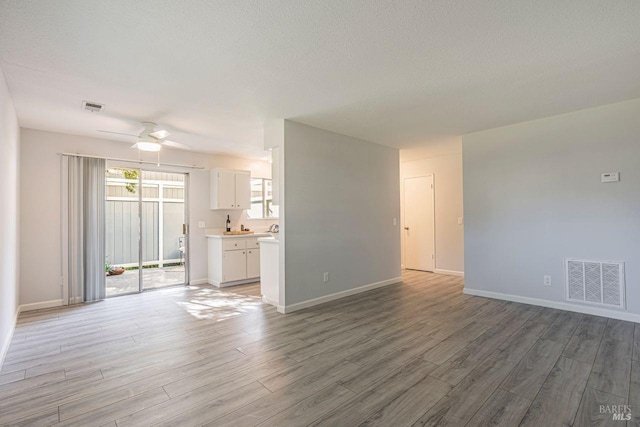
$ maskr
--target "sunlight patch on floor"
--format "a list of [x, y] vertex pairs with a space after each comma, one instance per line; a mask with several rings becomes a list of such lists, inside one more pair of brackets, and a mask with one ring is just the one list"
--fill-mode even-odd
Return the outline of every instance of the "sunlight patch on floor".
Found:
[[191, 315], [198, 319], [216, 319], [221, 321], [238, 316], [238, 315], [254, 311], [261, 307], [263, 303], [260, 297], [240, 294], [231, 292], [227, 292], [215, 289], [209, 289], [203, 288], [194, 296], [188, 301], [177, 302], [177, 305], [184, 309]]

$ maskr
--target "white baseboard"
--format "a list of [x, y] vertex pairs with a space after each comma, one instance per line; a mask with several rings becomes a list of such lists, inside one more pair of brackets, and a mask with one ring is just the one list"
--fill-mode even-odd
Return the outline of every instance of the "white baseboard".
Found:
[[381, 287], [401, 282], [403, 278], [399, 277], [394, 278], [374, 283], [343, 291], [338, 292], [320, 297], [293, 304], [284, 306], [278, 305], [277, 307], [277, 311], [284, 314], [300, 310], [349, 296], [375, 289]]
[[63, 302], [62, 298], [57, 300], [54, 300], [39, 302], [38, 303], [24, 304], [20, 306], [20, 311], [22, 312], [55, 307], [63, 306]]
[[15, 329], [19, 315], [21, 312], [21, 306], [17, 306], [16, 312], [13, 324], [8, 335], [0, 348], [0, 370], [2, 369], [5, 358], [14, 335]]
[[199, 279], [190, 280], [189, 282], [189, 285], [197, 285], [208, 284], [208, 278], [201, 278]]
[[434, 269], [434, 273], [438, 274], [455, 276], [464, 277], [464, 272], [462, 271], [449, 270], [441, 269]]
[[526, 297], [489, 291], [466, 288], [462, 289], [464, 294], [490, 298], [503, 300], [539, 306], [580, 313], [640, 323], [640, 315], [617, 310], [613, 310], [596, 307], [573, 304], [567, 302], [555, 301]]

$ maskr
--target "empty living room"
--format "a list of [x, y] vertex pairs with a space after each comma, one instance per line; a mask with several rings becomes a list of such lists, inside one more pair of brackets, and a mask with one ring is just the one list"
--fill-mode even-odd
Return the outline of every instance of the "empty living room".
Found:
[[317, 426], [640, 426], [640, 1], [375, 0], [0, 0], [0, 426], [259, 426], [264, 427]]

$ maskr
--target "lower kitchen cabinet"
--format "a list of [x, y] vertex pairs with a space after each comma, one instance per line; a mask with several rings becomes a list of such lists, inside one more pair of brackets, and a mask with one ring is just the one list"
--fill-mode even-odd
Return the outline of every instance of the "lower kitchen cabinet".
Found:
[[246, 273], [248, 278], [253, 277], [260, 277], [260, 251], [259, 247], [254, 249], [247, 249], [246, 260]]
[[252, 277], [257, 277], [260, 275], [252, 276], [247, 275], [248, 270], [246, 250], [229, 250], [227, 251], [223, 251], [222, 276], [222, 283], [237, 281], [246, 279]]
[[260, 276], [260, 251], [258, 237], [262, 237], [269, 236], [269, 234], [261, 233], [241, 237], [233, 236], [207, 235], [208, 245], [208, 283], [218, 287], [230, 286], [258, 281]]

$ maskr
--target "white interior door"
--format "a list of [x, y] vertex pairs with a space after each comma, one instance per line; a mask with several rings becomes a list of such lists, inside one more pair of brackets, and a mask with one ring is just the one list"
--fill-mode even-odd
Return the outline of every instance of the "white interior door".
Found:
[[435, 242], [434, 199], [433, 175], [424, 177], [408, 178], [404, 179], [404, 214], [405, 268], [426, 271], [433, 271], [435, 267], [435, 256], [434, 252]]

